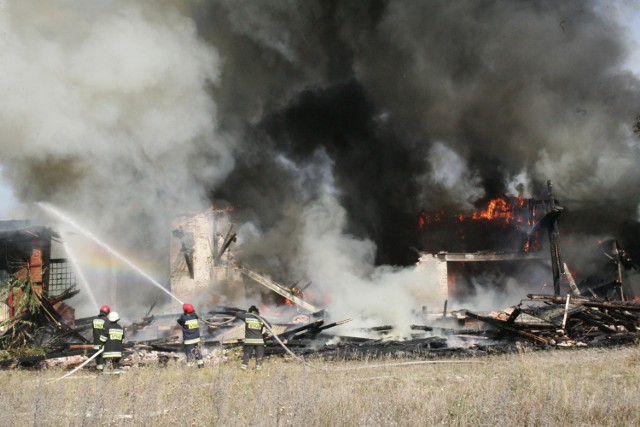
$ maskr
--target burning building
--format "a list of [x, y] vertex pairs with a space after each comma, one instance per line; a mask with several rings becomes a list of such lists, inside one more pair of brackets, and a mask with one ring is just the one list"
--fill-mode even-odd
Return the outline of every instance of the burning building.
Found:
[[[419, 228], [424, 234], [426, 247], [432, 244], [431, 240], [437, 232], [457, 237], [444, 243], [436, 236], [434, 240], [443, 244], [442, 250], [435, 254], [420, 257], [419, 265], [429, 268], [437, 274], [440, 294], [447, 297], [436, 301], [443, 304], [446, 313], [446, 302], [450, 299], [460, 302], [467, 302], [475, 298], [477, 293], [489, 290], [490, 294], [507, 293], [505, 281], [515, 282], [519, 288], [511, 291], [538, 290], [552, 279], [554, 295], [559, 295], [561, 283], [576, 286], [560, 254], [559, 230], [558, 221], [563, 208], [557, 205], [552, 190], [552, 183], [547, 181], [548, 198], [543, 199], [503, 197], [490, 200], [483, 209], [467, 214], [446, 215], [442, 212], [431, 216], [424, 211], [419, 216]], [[535, 263], [538, 270], [549, 277], [533, 273], [530, 263]], [[464, 252], [454, 252], [460, 248], [471, 249]]]

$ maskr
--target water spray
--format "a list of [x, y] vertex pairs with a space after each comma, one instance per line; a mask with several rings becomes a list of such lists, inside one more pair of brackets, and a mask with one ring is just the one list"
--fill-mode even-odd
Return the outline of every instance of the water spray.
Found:
[[147, 279], [158, 288], [177, 301], [181, 304], [185, 304], [181, 300], [165, 288], [148, 274], [114, 249], [94, 235], [94, 234], [80, 225], [75, 221], [62, 213], [48, 203], [41, 202], [37, 202], [37, 205], [47, 212], [69, 224], [79, 231], [79, 232], [92, 240], [112, 255], [120, 260]]
[[63, 246], [69, 260], [70, 260], [74, 267], [80, 283], [86, 291], [96, 311], [98, 312], [99, 306], [94, 295], [82, 270], [76, 257], [75, 256], [75, 252], [73, 251], [68, 243], [66, 233], [60, 231]]

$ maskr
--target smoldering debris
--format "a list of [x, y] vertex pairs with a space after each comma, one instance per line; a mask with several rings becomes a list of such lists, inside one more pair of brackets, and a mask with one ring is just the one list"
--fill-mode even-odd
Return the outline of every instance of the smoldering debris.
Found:
[[[427, 359], [453, 357], [472, 357], [521, 351], [525, 348], [531, 350], [588, 347], [592, 348], [636, 344], [640, 339], [640, 301], [612, 301], [601, 298], [578, 296], [528, 295], [527, 302], [488, 314], [480, 314], [470, 311], [451, 312], [431, 320], [429, 325], [411, 325], [411, 337], [400, 337], [393, 326], [380, 326], [366, 329], [366, 336], [348, 336], [330, 333], [332, 329], [352, 320], [329, 322], [323, 317], [307, 316], [302, 323], [279, 322], [275, 318], [272, 328], [281, 342], [285, 343], [287, 351], [271, 335], [266, 338], [266, 356], [286, 356], [289, 351], [300, 357], [330, 360], [369, 360], [379, 358], [402, 358]], [[149, 317], [125, 327], [128, 338], [123, 360], [123, 366], [138, 366], [148, 364], [165, 364], [184, 361], [179, 329], [175, 324], [176, 314]], [[240, 310], [232, 307], [219, 307], [200, 316], [204, 326], [202, 330], [203, 355], [207, 364], [229, 363], [237, 359], [237, 351], [244, 337], [244, 323], [230, 314]], [[87, 358], [88, 346], [67, 344], [66, 350], [51, 352], [44, 356], [28, 357], [2, 364], [2, 367], [18, 367], [47, 368], [55, 366], [76, 367]]]
[[[280, 319], [271, 319], [273, 331], [286, 346], [287, 351], [272, 337], [266, 338], [266, 356], [286, 356], [288, 350], [301, 357], [329, 360], [367, 360], [379, 358], [406, 358], [425, 359], [452, 357], [471, 357], [521, 351], [524, 347], [531, 350], [576, 347], [597, 347], [634, 344], [640, 337], [640, 301], [615, 301], [597, 297], [540, 295], [528, 295], [527, 304], [523, 303], [498, 311], [482, 314], [467, 310], [450, 311], [426, 318], [424, 323], [410, 325], [410, 336], [401, 336], [393, 325], [383, 325], [362, 329], [360, 335], [340, 335], [340, 326], [349, 323], [351, 318], [331, 322], [324, 311]], [[146, 364], [166, 365], [173, 362], [182, 362], [184, 358], [176, 314], [151, 315], [125, 327], [127, 339], [123, 362], [123, 366], [138, 366]], [[244, 337], [244, 323], [234, 316], [240, 309], [236, 307], [216, 307], [201, 314], [203, 355], [207, 364], [227, 363], [237, 359], [237, 352]], [[75, 367], [87, 359], [91, 345], [70, 343], [61, 339], [69, 333], [66, 329], [54, 333], [50, 342], [63, 343], [41, 356], [24, 357], [2, 363], [2, 367], [21, 367], [45, 369], [54, 366]], [[90, 333], [90, 319], [76, 319], [74, 333], [88, 337]]]

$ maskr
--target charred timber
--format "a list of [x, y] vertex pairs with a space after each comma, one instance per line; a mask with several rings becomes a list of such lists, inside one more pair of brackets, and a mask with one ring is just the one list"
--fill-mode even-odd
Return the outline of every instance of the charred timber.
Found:
[[[571, 304], [608, 309], [632, 311], [640, 311], [640, 306], [637, 302], [621, 301], [614, 302], [602, 301], [591, 299], [575, 297], [571, 297]], [[549, 301], [555, 303], [566, 303], [566, 296], [547, 295], [535, 294], [528, 294], [527, 297], [532, 300], [540, 300]]]
[[552, 191], [553, 187], [552, 183], [549, 179], [547, 183], [549, 199], [549, 213], [543, 218], [541, 222], [547, 230], [550, 243], [551, 259], [554, 287], [554, 295], [560, 295], [560, 277], [561, 273], [564, 274], [564, 264], [561, 257], [559, 239], [559, 218], [563, 210], [563, 207], [557, 205]]
[[270, 279], [251, 270], [245, 267], [241, 267], [240, 272], [253, 280], [257, 283], [268, 288], [282, 296], [297, 305], [312, 313], [318, 313], [322, 310], [296, 296], [286, 288]]
[[224, 239], [222, 246], [220, 250], [215, 256], [215, 260], [216, 262], [220, 260], [224, 254], [231, 244], [232, 243], [237, 241], [236, 233], [232, 231], [233, 226], [230, 226], [230, 227]]
[[472, 318], [479, 320], [507, 332], [525, 337], [544, 344], [549, 344], [549, 340], [533, 333], [521, 330], [508, 326], [505, 321], [501, 321], [490, 317], [482, 316], [472, 312], [466, 311], [467, 315]]
[[519, 316], [522, 310], [518, 307], [519, 308], [514, 309], [507, 320], [506, 319], [506, 324], [507, 326], [513, 324], [518, 316]]
[[411, 330], [412, 330], [431, 331], [433, 331], [433, 327], [428, 326], [424, 325], [412, 325], [410, 326]]
[[[315, 321], [307, 324], [306, 324], [289, 329], [277, 335], [285, 339], [289, 339], [293, 336], [297, 334], [313, 330], [315, 328], [319, 328], [324, 323], [323, 319], [319, 319]], [[268, 337], [271, 338], [273, 337]]]
[[313, 333], [317, 333], [324, 330], [337, 326], [338, 326], [349, 322], [353, 320], [350, 318], [348, 318], [343, 320], [330, 323], [330, 324], [319, 326], [321, 327], [314, 328], [309, 332]]
[[580, 320], [586, 324], [593, 326], [597, 328], [602, 332], [609, 334], [613, 334], [617, 332], [615, 328], [608, 326], [598, 319], [586, 313], [582, 312], [580, 313], [574, 313], [573, 317]]

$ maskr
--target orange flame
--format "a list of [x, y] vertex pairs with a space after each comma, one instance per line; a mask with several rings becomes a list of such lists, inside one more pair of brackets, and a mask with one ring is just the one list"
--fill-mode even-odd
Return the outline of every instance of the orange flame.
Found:
[[[498, 197], [493, 199], [488, 202], [485, 208], [470, 214], [464, 214], [460, 213], [453, 215], [445, 215], [444, 211], [429, 214], [426, 210], [422, 210], [418, 219], [418, 229], [423, 232], [432, 224], [450, 219], [461, 224], [467, 220], [476, 221], [485, 221], [500, 222], [506, 225], [511, 225], [517, 230], [528, 233], [529, 231], [520, 229], [525, 226], [528, 230], [539, 220], [538, 216], [538, 201], [534, 199], [526, 199], [519, 196], [517, 197]], [[521, 250], [526, 252], [540, 250], [540, 241], [537, 231], [532, 235], [528, 236], [527, 241], [522, 244]], [[461, 241], [465, 241], [464, 228], [457, 230], [458, 238]], [[507, 233], [504, 237], [510, 240], [517, 235]]]
[[471, 218], [475, 220], [484, 219], [492, 220], [499, 218], [504, 218], [507, 222], [511, 222], [513, 219], [513, 210], [505, 199], [501, 198], [497, 198], [490, 201], [486, 209], [472, 214]]
[[439, 222], [445, 217], [444, 210], [434, 214], [430, 214], [423, 210], [422, 210], [418, 219], [418, 229], [422, 231], [424, 230], [427, 224], [431, 224], [437, 222]]

